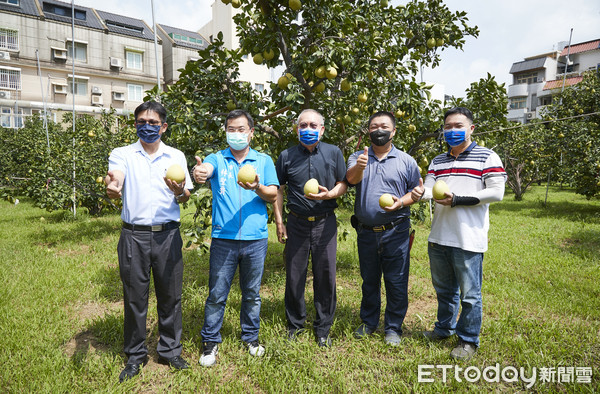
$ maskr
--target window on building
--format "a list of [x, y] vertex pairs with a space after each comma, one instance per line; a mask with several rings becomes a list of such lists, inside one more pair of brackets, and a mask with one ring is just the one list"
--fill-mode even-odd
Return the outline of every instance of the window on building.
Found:
[[69, 93], [73, 93], [73, 89], [75, 93], [75, 95], [82, 96], [87, 96], [88, 90], [88, 80], [86, 79], [75, 78], [75, 82], [73, 86], [73, 78], [69, 78], [68, 83]]
[[[56, 4], [44, 2], [43, 5], [43, 11], [49, 13], [70, 18], [72, 14], [72, 11], [70, 7], [67, 7]], [[75, 19], [86, 21], [86, 11], [77, 9], [74, 9]]]
[[519, 109], [526, 108], [526, 105], [527, 97], [514, 97], [516, 98], [512, 98], [510, 102], [510, 109]]
[[8, 29], [0, 28], [0, 48], [2, 49], [15, 50], [19, 50], [18, 31]]
[[175, 40], [193, 43], [201, 45], [203, 45], [203, 40], [199, 38], [190, 37], [180, 34], [173, 33], [169, 33], [168, 36]]
[[142, 85], [132, 84], [127, 84], [128, 90], [128, 100], [131, 101], [136, 101], [140, 102], [143, 101], [143, 87]]
[[144, 29], [142, 27], [130, 25], [123, 23], [118, 22], [109, 20], [105, 20], [106, 25], [109, 27], [118, 28], [127, 30], [143, 34]]
[[516, 76], [516, 84], [528, 84], [537, 83], [538, 79], [537, 72], [529, 72], [531, 73], [526, 73], [520, 74]]
[[74, 57], [76, 61], [83, 62], [87, 62], [87, 44], [79, 42], [67, 41], [67, 55], [69, 59]]
[[259, 92], [263, 92], [264, 90], [264, 84], [260, 84], [256, 83], [255, 86], [255, 90]]
[[130, 51], [126, 51], [126, 62], [127, 68], [137, 70], [142, 70], [143, 68], [143, 54], [140, 52]]
[[0, 107], [0, 126], [7, 128], [19, 128], [23, 127], [23, 110], [19, 108], [16, 114], [14, 108], [10, 107]]
[[0, 0], [0, 3], [8, 4], [18, 6], [20, 5], [20, 0]]
[[6, 89], [17, 90], [21, 90], [21, 70], [19, 69], [4, 67], [0, 67], [0, 88]]

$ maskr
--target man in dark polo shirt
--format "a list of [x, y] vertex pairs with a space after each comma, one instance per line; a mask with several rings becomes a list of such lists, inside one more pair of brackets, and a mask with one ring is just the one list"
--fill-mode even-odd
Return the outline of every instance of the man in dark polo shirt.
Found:
[[[417, 164], [412, 157], [393, 146], [392, 141], [396, 131], [394, 115], [388, 112], [381, 111], [372, 115], [367, 124], [372, 147], [354, 153], [349, 158], [348, 163], [347, 180], [350, 185], [356, 185], [355, 215], [352, 221], [356, 230], [360, 269], [363, 282], [360, 315], [362, 323], [354, 332], [356, 338], [363, 338], [373, 333], [378, 326], [381, 306], [381, 276], [383, 275], [386, 291], [386, 308], [384, 318], [385, 342], [390, 346], [399, 346], [402, 332], [402, 325], [408, 307], [409, 243], [410, 221], [410, 205], [414, 202], [411, 196], [412, 189], [419, 185], [420, 176]], [[389, 193], [394, 201], [392, 205], [384, 208], [379, 206], [379, 197], [385, 193]]]
[[[298, 117], [298, 135], [300, 144], [283, 151], [277, 160], [276, 169], [280, 185], [274, 212], [279, 242], [286, 243], [285, 257], [286, 261], [286, 280], [285, 303], [289, 337], [291, 341], [303, 330], [307, 315], [304, 297], [309, 254], [312, 258], [314, 299], [316, 314], [313, 324], [318, 346], [323, 347], [332, 346], [329, 331], [333, 322], [336, 305], [336, 269], [337, 225], [334, 210], [337, 206], [336, 198], [346, 193], [347, 186], [344, 181], [346, 169], [343, 156], [339, 148], [319, 141], [325, 131], [323, 115], [314, 110], [306, 109]], [[304, 184], [313, 177], [319, 184], [319, 193], [304, 195]], [[287, 184], [288, 209], [287, 226], [283, 222], [283, 191]]]

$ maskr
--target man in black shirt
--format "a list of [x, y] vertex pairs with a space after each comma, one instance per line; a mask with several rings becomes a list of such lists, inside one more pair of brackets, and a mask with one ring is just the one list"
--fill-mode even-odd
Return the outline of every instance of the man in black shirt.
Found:
[[[334, 210], [337, 206], [336, 198], [346, 193], [347, 186], [344, 181], [346, 169], [344, 158], [338, 147], [320, 142], [325, 129], [323, 116], [315, 110], [306, 109], [298, 117], [298, 135], [300, 144], [283, 151], [277, 160], [276, 167], [277, 175], [281, 186], [278, 192], [274, 212], [279, 242], [286, 243], [286, 280], [285, 303], [289, 337], [291, 341], [303, 330], [306, 317], [306, 307], [304, 297], [309, 255], [311, 256], [314, 280], [313, 285], [316, 316], [313, 324], [318, 345], [323, 348], [331, 346], [329, 331], [333, 321], [336, 305], [336, 269], [337, 225]], [[313, 178], [319, 182], [318, 193], [303, 194], [305, 183]], [[283, 190], [287, 184], [287, 205], [289, 212], [287, 226], [283, 222]]]

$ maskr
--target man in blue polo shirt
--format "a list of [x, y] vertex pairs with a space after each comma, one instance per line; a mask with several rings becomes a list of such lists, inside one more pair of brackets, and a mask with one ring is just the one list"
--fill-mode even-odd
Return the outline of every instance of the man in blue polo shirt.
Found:
[[[188, 201], [192, 187], [184, 153], [164, 144], [160, 138], [167, 128], [165, 107], [155, 102], [146, 102], [134, 109], [135, 123], [139, 140], [134, 144], [114, 149], [109, 156], [109, 170], [106, 178], [107, 194], [110, 198], [122, 198], [123, 204], [121, 216], [123, 223], [117, 250], [124, 295], [124, 351], [128, 358], [127, 364], [119, 378], [121, 382], [138, 374], [142, 365], [146, 363], [148, 351], [145, 344], [150, 274], [152, 270], [156, 292], [159, 326], [159, 340], [157, 347], [160, 361], [176, 369], [188, 369], [188, 364], [181, 356], [182, 315], [181, 310], [182, 281], [183, 277], [182, 242], [179, 230], [180, 210], [178, 203]], [[185, 169], [185, 181], [180, 184], [165, 178], [166, 171], [174, 163]]]
[[[418, 185], [420, 177], [417, 164], [412, 157], [394, 147], [392, 141], [396, 132], [394, 115], [388, 112], [380, 111], [371, 116], [368, 123], [368, 129], [372, 147], [351, 154], [348, 163], [347, 180], [350, 185], [356, 185], [355, 215], [352, 221], [357, 233], [357, 241], [361, 276], [363, 281], [360, 314], [362, 323], [354, 332], [355, 337], [363, 339], [375, 331], [379, 323], [381, 304], [381, 277], [383, 273], [386, 290], [386, 308], [384, 318], [385, 343], [394, 346], [399, 345], [402, 332], [402, 325], [408, 307], [409, 243], [410, 221], [411, 190]], [[379, 204], [379, 197], [386, 192], [392, 195], [393, 205], [383, 208]]]
[[[200, 365], [211, 366], [215, 363], [219, 345], [222, 341], [220, 331], [223, 321], [226, 302], [237, 267], [240, 266], [240, 283], [242, 298], [240, 315], [241, 329], [241, 340], [247, 345], [250, 355], [258, 357], [263, 356], [265, 349], [258, 342], [261, 300], [259, 294], [268, 242], [267, 221], [268, 217], [266, 203], [275, 201], [279, 184], [272, 159], [267, 155], [250, 148], [249, 144], [254, 134], [254, 123], [252, 118], [246, 111], [234, 110], [226, 118], [225, 125], [227, 140], [229, 147], [207, 157], [204, 163], [196, 156], [197, 164], [194, 168], [193, 175], [196, 182], [204, 183], [209, 179], [213, 195], [212, 204], [212, 239], [210, 251], [209, 293], [205, 306], [204, 324], [201, 333], [203, 341], [203, 354], [200, 359]], [[240, 168], [247, 164], [252, 165], [257, 173], [253, 183], [237, 182], [237, 175]]]
[[[312, 261], [314, 300], [316, 315], [313, 324], [318, 346], [328, 348], [331, 344], [329, 332], [333, 323], [336, 306], [336, 269], [337, 225], [334, 209], [337, 208], [336, 198], [346, 193], [347, 186], [344, 181], [346, 169], [342, 153], [338, 147], [320, 141], [325, 130], [323, 116], [315, 110], [307, 109], [300, 114], [297, 121], [299, 144], [283, 151], [276, 162], [277, 175], [281, 185], [275, 206], [274, 213], [279, 243], [285, 243], [286, 277], [285, 304], [289, 339], [294, 340], [297, 334], [303, 331], [306, 318], [306, 307], [304, 298], [309, 255]], [[319, 193], [304, 195], [304, 185], [311, 177], [319, 182]], [[289, 213], [286, 227], [283, 222], [283, 193], [284, 185], [288, 185], [287, 192]]]

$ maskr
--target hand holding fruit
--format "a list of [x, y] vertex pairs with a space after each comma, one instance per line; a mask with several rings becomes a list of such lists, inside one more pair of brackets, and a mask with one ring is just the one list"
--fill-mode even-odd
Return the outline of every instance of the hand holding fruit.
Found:
[[436, 202], [442, 205], [446, 205], [450, 206], [452, 202], [453, 195], [450, 191], [449, 186], [442, 180], [438, 180], [434, 185], [432, 190], [433, 196]]
[[318, 186], [318, 193], [311, 192], [311, 193], [305, 195], [308, 199], [315, 200], [325, 200], [329, 198], [328, 194], [329, 190], [325, 187], [320, 185], [316, 185]]
[[243, 188], [247, 190], [251, 190], [256, 191], [259, 186], [259, 178], [253, 166], [249, 164], [245, 164], [247, 165], [242, 166], [238, 173], [237, 180], [238, 178], [238, 184]]
[[165, 175], [164, 179], [166, 184], [171, 191], [177, 196], [178, 196], [184, 193], [185, 177], [185, 173], [182, 167], [177, 164], [172, 164], [168, 169]]
[[402, 200], [396, 196], [392, 195], [388, 193], [385, 193], [380, 196], [379, 200], [379, 204], [382, 209], [388, 212], [391, 212], [401, 208], [403, 205]]

